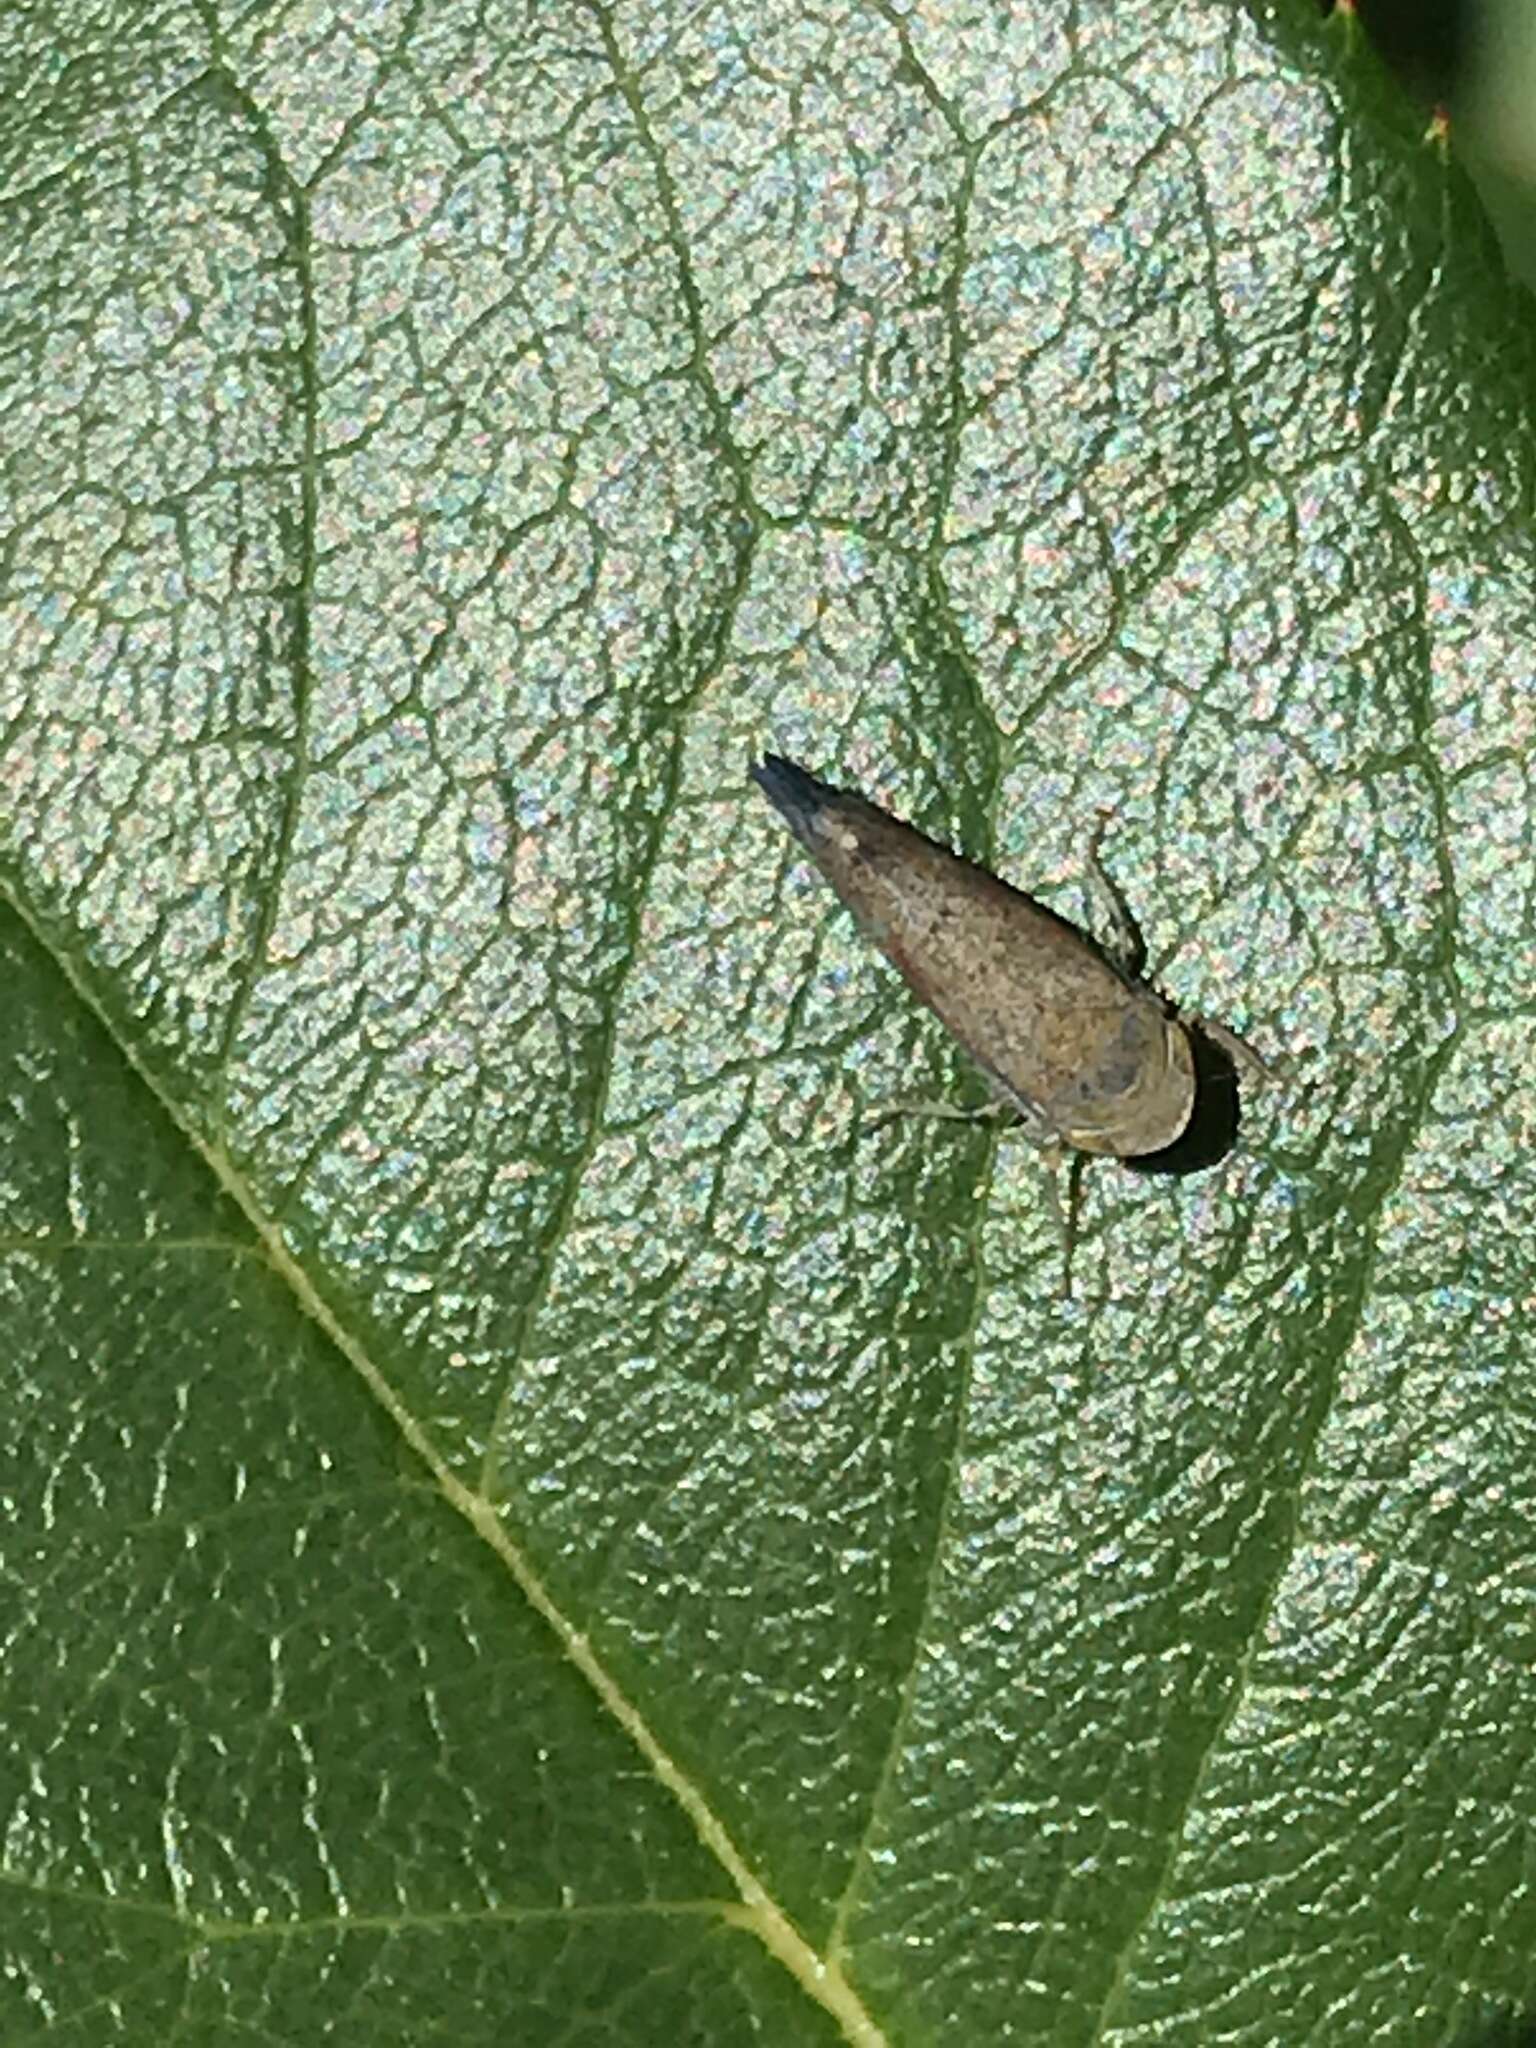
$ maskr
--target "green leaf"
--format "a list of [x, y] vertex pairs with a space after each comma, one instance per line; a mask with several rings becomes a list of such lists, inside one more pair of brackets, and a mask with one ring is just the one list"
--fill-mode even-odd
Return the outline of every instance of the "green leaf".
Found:
[[[649, 2042], [1478, 2042], [1534, 2004], [1533, 1304], [1529, 327], [1459, 177], [1351, 33], [1303, 3], [1045, 7], [448, 5], [411, 11], [54, 10], [10, 27], [3, 709], [5, 1478], [3, 2042]], [[1089, 1171], [1070, 1299], [1039, 1165], [1018, 1142], [936, 1124], [859, 1130], [878, 1100], [975, 1084], [790, 848], [744, 772], [765, 744], [869, 792], [1077, 913], [1084, 836], [1112, 808], [1108, 854], [1175, 998], [1246, 1033], [1281, 1068], [1218, 1169], [1182, 1181]]]

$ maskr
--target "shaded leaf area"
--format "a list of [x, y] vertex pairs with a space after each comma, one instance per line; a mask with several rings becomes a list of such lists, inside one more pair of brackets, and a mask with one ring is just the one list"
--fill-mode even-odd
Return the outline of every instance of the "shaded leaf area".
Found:
[[720, 1869], [536, 1620], [508, 1595], [505, 1574], [400, 1448], [397, 1432], [272, 1275], [248, 1228], [41, 951], [5, 914], [0, 1059], [7, 1113], [3, 1281], [7, 1315], [7, 1640], [0, 1754], [10, 1873], [1, 2015], [5, 2040], [143, 2041], [170, 2030], [204, 2041], [314, 2039], [322, 2000], [326, 2038], [362, 2043], [442, 2030], [487, 2040], [514, 2015], [520, 2038], [565, 2040], [580, 2009], [594, 2038], [740, 2037], [757, 2025], [798, 2040], [837, 2037], [755, 1939], [728, 1927]]
[[[1521, 1332], [1532, 1286], [1529, 351], [1474, 212], [1345, 22], [1182, 2], [1159, 9], [550, 8], [230, 21], [169, 11], [115, 39], [69, 13], [17, 39], [26, 143], [10, 173], [16, 273], [6, 440], [5, 887], [41, 946], [15, 939], [11, 1300], [28, 1433], [15, 1488], [31, 1653], [9, 1663], [8, 1857], [39, 1923], [16, 2026], [70, 2017], [58, 1960], [91, 1949], [90, 1999], [206, 2000], [206, 2022], [304, 2039], [311, 2000], [367, 2038], [385, 2001], [451, 1985], [436, 2024], [469, 2042], [582, 2014], [617, 2038], [864, 2038], [1231, 2041], [1456, 2041], [1529, 2010], [1531, 1394]], [[1089, 1174], [1071, 1297], [1037, 1161], [971, 1130], [862, 1124], [885, 1099], [976, 1088], [788, 851], [743, 771], [765, 744], [856, 785], [1080, 916], [1081, 846], [1095, 819], [1171, 994], [1250, 1035], [1279, 1068], [1219, 1170], [1183, 1181]], [[612, 1687], [593, 1693], [450, 1499], [495, 1514], [518, 1567]], [[725, 1908], [754, 1879], [806, 1944], [784, 1968]], [[373, 1390], [305, 1318], [264, 1252], [269, 1230]], [[620, 1723], [640, 1724], [693, 1803], [676, 1807]]]

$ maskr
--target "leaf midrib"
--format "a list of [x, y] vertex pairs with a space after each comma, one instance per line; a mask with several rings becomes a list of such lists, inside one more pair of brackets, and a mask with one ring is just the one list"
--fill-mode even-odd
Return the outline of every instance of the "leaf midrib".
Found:
[[549, 1627], [561, 1651], [585, 1679], [604, 1712], [624, 1731], [740, 1895], [742, 1907], [720, 1903], [720, 1917], [754, 1934], [808, 1995], [834, 2019], [855, 2048], [889, 2048], [888, 2038], [864, 2006], [841, 1970], [808, 1943], [734, 1842], [703, 1791], [666, 1750], [637, 1705], [622, 1690], [587, 1637], [561, 1609], [523, 1551], [511, 1540], [493, 1502], [461, 1481], [440, 1455], [427, 1431], [401, 1400], [366, 1346], [327, 1303], [286, 1243], [280, 1226], [262, 1211], [247, 1180], [225, 1148], [200, 1136], [134, 1050], [115, 1030], [109, 1009], [98, 999], [88, 977], [69, 956], [49, 944], [48, 936], [13, 890], [6, 889], [5, 900], [122, 1057], [137, 1081], [248, 1221], [265, 1259], [303, 1314], [313, 1322], [360, 1377], [429, 1472], [440, 1494], [494, 1554], [528, 1604]]

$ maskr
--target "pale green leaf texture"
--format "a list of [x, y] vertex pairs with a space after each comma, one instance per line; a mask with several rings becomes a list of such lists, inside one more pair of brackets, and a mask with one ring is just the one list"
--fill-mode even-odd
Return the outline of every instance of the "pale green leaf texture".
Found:
[[[1536, 719], [1529, 328], [1457, 172], [1351, 31], [1304, 0], [932, 0], [519, 0], [385, 5], [53, 7], [5, 22], [3, 429], [3, 1367], [0, 2042], [80, 2044], [1050, 2043], [1456, 2044], [1505, 2041], [1536, 2000], [1536, 1211], [1530, 747]], [[1019, 1141], [932, 1123], [859, 1130], [870, 1103], [976, 1084], [808, 871], [744, 773], [765, 744], [870, 792], [1080, 914], [1083, 837], [1112, 808], [1109, 858], [1178, 1000], [1244, 1031], [1280, 1068], [1220, 1166], [1182, 1181], [1090, 1170], [1070, 1299], [1038, 1165]]]

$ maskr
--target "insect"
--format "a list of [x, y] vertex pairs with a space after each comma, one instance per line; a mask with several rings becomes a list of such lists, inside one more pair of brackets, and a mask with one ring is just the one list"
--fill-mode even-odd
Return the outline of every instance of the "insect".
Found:
[[750, 773], [859, 924], [982, 1070], [1002, 1107], [1043, 1147], [1114, 1157], [1141, 1170], [1183, 1172], [1211, 1163], [1229, 1150], [1238, 1124], [1234, 1054], [1256, 1058], [1230, 1032], [1182, 1018], [1140, 975], [1144, 949], [1125, 905], [1097, 862], [1097, 838], [1090, 857], [1113, 902], [1122, 943], [1120, 959], [1052, 910], [857, 794], [832, 787], [783, 757], [768, 755]]

